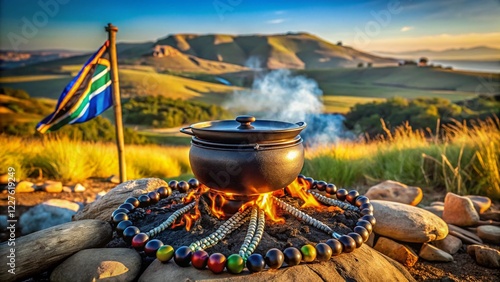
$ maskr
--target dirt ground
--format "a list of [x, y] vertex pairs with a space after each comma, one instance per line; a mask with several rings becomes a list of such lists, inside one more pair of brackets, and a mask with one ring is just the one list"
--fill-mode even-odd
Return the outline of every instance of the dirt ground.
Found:
[[[466, 252], [464, 246], [457, 254], [453, 255], [455, 261], [448, 263], [432, 263], [420, 260], [408, 270], [417, 281], [500, 281], [500, 271], [478, 266]], [[274, 224], [267, 219], [265, 232], [261, 243], [255, 251], [262, 254], [268, 249], [274, 247], [282, 249], [288, 246], [300, 246], [305, 243], [326, 241], [329, 236], [313, 227], [306, 226], [287, 213], [279, 213], [286, 220], [286, 224]], [[31, 193], [16, 193], [16, 213], [17, 217], [35, 205], [47, 200], [55, 198], [85, 203], [93, 201], [98, 193], [112, 189], [116, 184], [109, 183], [99, 179], [93, 179], [82, 183], [87, 189], [82, 193], [48, 193], [39, 191]], [[187, 245], [197, 239], [203, 237], [206, 231], [213, 232], [222, 222], [210, 216], [206, 210], [201, 207], [202, 217], [190, 232], [185, 231], [182, 227], [172, 230], [162, 232], [157, 238], [176, 247]], [[144, 231], [160, 222], [165, 220], [177, 208], [174, 204], [168, 208], [162, 208], [170, 204], [163, 200], [147, 209], [139, 209], [133, 214], [134, 223]], [[340, 233], [350, 232], [358, 216], [352, 212], [343, 212], [339, 210], [333, 210], [334, 216], [329, 213], [325, 213], [306, 208], [305, 212], [326, 223]], [[220, 252], [226, 255], [237, 253], [240, 245], [246, 234], [248, 222], [217, 245], [209, 250], [212, 252]], [[6, 214], [7, 206], [7, 194], [4, 189], [0, 194], [0, 208], [1, 214]], [[112, 247], [126, 247], [125, 243], [120, 238], [115, 238], [107, 246]], [[0, 230], [0, 241], [6, 241], [6, 230]], [[43, 281], [47, 274], [31, 281]], [[287, 201], [297, 207], [297, 201], [288, 199]], [[153, 260], [145, 258], [145, 267]], [[432, 200], [439, 198], [433, 194]], [[445, 197], [443, 193], [441, 200]]]

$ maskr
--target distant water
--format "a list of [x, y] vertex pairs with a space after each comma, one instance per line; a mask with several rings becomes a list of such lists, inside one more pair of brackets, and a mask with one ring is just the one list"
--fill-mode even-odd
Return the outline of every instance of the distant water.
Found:
[[451, 66], [453, 69], [458, 70], [473, 71], [493, 73], [500, 73], [500, 61], [472, 61], [450, 60], [435, 60], [437, 61], [432, 60], [431, 63], [437, 65], [435, 64], [439, 64], [445, 67]]

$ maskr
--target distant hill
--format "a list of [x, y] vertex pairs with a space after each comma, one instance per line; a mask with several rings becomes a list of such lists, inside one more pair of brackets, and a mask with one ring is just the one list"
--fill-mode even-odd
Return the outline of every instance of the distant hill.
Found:
[[395, 60], [381, 57], [359, 51], [347, 46], [335, 45], [309, 33], [286, 33], [288, 34], [265, 35], [233, 35], [213, 34], [207, 35], [185, 34], [177, 34], [158, 40], [157, 45], [168, 45], [174, 47], [183, 53], [209, 60], [229, 63], [239, 65], [249, 65], [255, 67], [274, 69], [280, 68], [299, 69], [322, 69], [342, 67], [353, 67], [360, 63], [372, 63], [372, 65], [392, 65], [397, 64]]
[[26, 66], [42, 62], [45, 62], [69, 57], [74, 56], [85, 53], [80, 51], [60, 50], [55, 49], [53, 50], [21, 51], [5, 50], [0, 50], [0, 69], [7, 69], [16, 68], [22, 66]]
[[373, 52], [380, 55], [392, 57], [400, 59], [410, 59], [417, 60], [421, 57], [426, 57], [432, 60], [486, 60], [491, 61], [500, 59], [500, 49], [483, 46], [477, 46], [479, 47], [467, 48], [450, 49], [439, 51], [425, 50], [421, 50], [405, 52], [394, 53], [381, 51]]

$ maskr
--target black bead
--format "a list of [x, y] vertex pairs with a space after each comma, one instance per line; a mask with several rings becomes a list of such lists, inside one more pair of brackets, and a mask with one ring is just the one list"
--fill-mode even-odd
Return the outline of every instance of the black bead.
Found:
[[311, 189], [317, 189], [317, 185], [318, 181], [314, 180], [312, 185]]
[[152, 191], [147, 194], [147, 195], [150, 199], [150, 204], [156, 204], [160, 199], [160, 195], [159, 193], [155, 191]]
[[174, 256], [174, 260], [176, 264], [182, 267], [186, 267], [190, 265], [192, 254], [192, 252], [190, 248], [186, 246], [182, 246], [176, 250]]
[[126, 243], [131, 244], [132, 240], [134, 236], [140, 233], [140, 229], [134, 226], [128, 226], [130, 227], [125, 228], [123, 232], [123, 239]]
[[118, 224], [122, 221], [127, 220], [129, 220], [128, 215], [125, 213], [121, 212], [114, 215], [116, 216], [113, 216], [113, 220], [112, 220], [114, 225], [116, 226]]
[[339, 240], [343, 247], [343, 252], [345, 253], [349, 253], [355, 250], [356, 246], [356, 244], [355, 240], [351, 237], [346, 235], [342, 235], [338, 240]]
[[159, 188], [158, 187], [157, 192], [160, 196], [160, 198], [165, 198], [169, 197], [172, 193], [172, 191], [170, 187], [167, 187], [163, 186]]
[[123, 208], [119, 208], [114, 211], [113, 212], [111, 216], [112, 219], [116, 214], [121, 212], [127, 214], [130, 212], [128, 209]]
[[132, 204], [135, 208], [139, 207], [140, 202], [139, 202], [137, 198], [133, 197], [130, 197], [126, 199], [124, 203], [128, 203]]
[[132, 211], [136, 208], [135, 207], [133, 204], [129, 203], [125, 203], [121, 204], [118, 208], [123, 208], [129, 210], [127, 211]]
[[177, 185], [179, 192], [184, 193], [186, 193], [189, 189], [190, 188], [188, 183], [185, 181], [180, 181]]
[[302, 174], [299, 174], [297, 177], [299, 181], [302, 180], [306, 179], [304, 178], [306, 177]]
[[336, 195], [337, 199], [341, 201], [345, 201], [346, 197], [348, 193], [349, 192], [345, 189], [339, 189], [336, 193]]
[[288, 247], [283, 251], [285, 264], [286, 263], [289, 266], [294, 266], [300, 264], [300, 263], [302, 260], [302, 254], [300, 250], [294, 247]]
[[361, 246], [363, 243], [364, 242], [363, 239], [360, 234], [359, 234], [355, 232], [351, 232], [347, 234], [349, 236], [354, 239], [354, 240], [356, 244], [356, 248], [362, 247]]
[[318, 181], [316, 185], [316, 188], [320, 191], [325, 191], [327, 186], [327, 183], [324, 181]]
[[376, 220], [374, 216], [372, 215], [365, 215], [361, 217], [360, 220], [365, 220], [371, 223], [372, 227], [373, 226], [376, 224]]
[[316, 258], [320, 261], [328, 261], [331, 257], [333, 252], [331, 248], [328, 244], [324, 243], [319, 243], [315, 246], [317, 254]]
[[168, 185], [173, 191], [178, 189], [177, 184], [178, 186], [178, 181], [174, 180], [171, 180], [168, 184]]
[[346, 197], [346, 199], [349, 203], [354, 205], [356, 199], [359, 195], [358, 191], [354, 190], [350, 190], [352, 191], [349, 191]]
[[362, 226], [355, 226], [353, 230], [357, 233], [363, 238], [363, 242], [366, 242], [368, 239], [370, 235], [370, 233]]
[[265, 262], [263, 257], [260, 254], [254, 253], [247, 258], [246, 265], [249, 271], [252, 272], [259, 272], [263, 270], [265, 266]]
[[367, 215], [373, 215], [373, 211], [369, 209], [362, 209], [360, 213], [362, 216]]
[[335, 239], [330, 239], [326, 241], [326, 244], [329, 245], [332, 250], [332, 255], [334, 256], [339, 255], [342, 253], [343, 247], [342, 243], [339, 240]]
[[333, 184], [330, 183], [326, 185], [325, 189], [326, 193], [332, 195], [336, 194], [337, 190], [337, 187]]
[[151, 201], [149, 197], [150, 196], [144, 195], [142, 195], [138, 197], [138, 199], [140, 203], [140, 207], [145, 207], [149, 206], [149, 205]]
[[371, 201], [365, 196], [358, 196], [356, 199], [355, 204], [353, 204], [357, 207], [359, 207], [363, 204], [368, 203]]
[[361, 210], [368, 209], [373, 212], [373, 205], [370, 203], [366, 203], [362, 204], [359, 208]]
[[271, 248], [273, 249], [268, 250], [265, 256], [265, 261], [268, 266], [273, 269], [277, 269], [281, 267], [284, 261], [284, 256], [282, 252], [279, 249], [275, 248]]
[[305, 184], [309, 186], [307, 186], [308, 189], [312, 189], [313, 187], [314, 179], [311, 177], [307, 177], [303, 180], [305, 180]]
[[125, 220], [118, 223], [115, 229], [118, 236], [121, 237], [123, 236], [123, 231], [128, 227], [133, 225], [133, 223], [129, 220]]
[[164, 245], [163, 242], [157, 239], [152, 239], [145, 244], [144, 249], [145, 254], [150, 257], [156, 257], [156, 253], [159, 248]]
[[188, 183], [190, 187], [194, 189], [198, 188], [200, 184], [198, 180], [196, 178], [192, 178], [188, 180]]
[[360, 219], [356, 224], [356, 226], [360, 226], [364, 227], [370, 234], [373, 230], [373, 227], [370, 222], [366, 221], [367, 220]]

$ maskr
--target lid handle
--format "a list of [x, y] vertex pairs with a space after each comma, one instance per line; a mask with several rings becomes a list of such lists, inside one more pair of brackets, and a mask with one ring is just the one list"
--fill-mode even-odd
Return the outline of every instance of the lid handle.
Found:
[[237, 128], [240, 129], [251, 129], [255, 128], [251, 125], [251, 122], [255, 122], [256, 118], [252, 116], [248, 115], [244, 115], [236, 117], [236, 121], [240, 123], [241, 125]]

